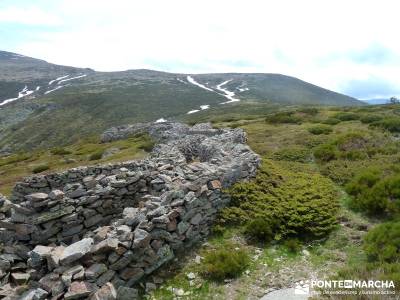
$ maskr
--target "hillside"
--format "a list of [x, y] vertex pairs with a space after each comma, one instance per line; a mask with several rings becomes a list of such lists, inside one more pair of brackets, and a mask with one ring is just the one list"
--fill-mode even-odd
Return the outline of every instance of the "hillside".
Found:
[[[400, 196], [398, 190], [400, 179], [399, 159], [400, 109], [399, 104], [348, 108], [328, 107], [291, 107], [283, 111], [268, 113], [252, 119], [238, 117], [234, 120], [214, 120], [214, 129], [205, 124], [198, 124], [190, 128], [183, 124], [166, 123], [148, 124], [152, 137], [162, 140], [164, 136], [171, 138], [166, 145], [155, 149], [146, 161], [125, 161], [130, 158], [146, 157], [153, 144], [147, 135], [124, 137], [117, 134], [117, 139], [105, 144], [94, 140], [55, 149], [33, 153], [28, 152], [0, 159], [0, 174], [8, 175], [0, 184], [7, 184], [0, 192], [9, 194], [13, 182], [33, 173], [43, 175], [27, 178], [14, 189], [13, 198], [35, 211], [39, 225], [52, 215], [53, 220], [38, 228], [43, 234], [28, 231], [29, 237], [51, 245], [31, 251], [29, 255], [47, 256], [41, 250], [48, 250], [61, 266], [71, 264], [84, 275], [72, 278], [69, 287], [59, 284], [61, 290], [42, 291], [48, 281], [41, 279], [38, 284], [25, 284], [39, 279], [32, 275], [30, 264], [17, 264], [18, 260], [25, 261], [27, 251], [2, 256], [2, 260], [11, 260], [6, 277], [11, 283], [0, 288], [0, 295], [24, 295], [33, 290], [37, 293], [65, 293], [66, 298], [82, 293], [99, 293], [109, 288], [119, 295], [129, 293], [129, 299], [251, 299], [258, 300], [287, 299], [298, 285], [306, 288], [311, 275], [319, 280], [345, 280], [349, 278], [360, 280], [394, 280], [395, 288], [375, 289], [371, 291], [399, 293], [399, 255], [398, 250]], [[221, 205], [220, 185], [249, 172], [241, 167], [253, 150], [263, 159], [254, 179], [237, 183], [221, 192], [232, 197], [229, 206]], [[11, 235], [17, 233], [22, 242], [26, 240], [23, 224], [13, 224], [18, 216], [4, 197], [0, 205], [7, 217], [2, 223]], [[132, 201], [150, 216], [140, 227], [136, 221], [138, 210], [128, 206], [122, 211], [123, 218], [107, 227], [111, 213], [118, 219], [124, 204]], [[161, 265], [174, 257], [166, 246], [179, 247], [188, 240], [197, 236], [201, 232], [206, 234], [169, 264]], [[44, 258], [35, 268], [41, 269], [37, 276], [50, 275], [55, 284], [63, 279]], [[211, 231], [195, 229], [208, 223], [201, 220], [209, 212], [209, 203], [217, 204], [218, 213]], [[224, 181], [208, 181], [213, 170], [232, 172], [220, 176]], [[169, 184], [175, 188], [183, 183], [186, 193], [163, 188]], [[247, 134], [249, 147], [240, 143], [243, 129]], [[113, 164], [85, 167], [95, 162], [109, 162]], [[80, 247], [82, 242], [95, 241], [95, 246]], [[131, 259], [129, 245], [138, 256], [126, 266]], [[164, 205], [174, 209], [165, 219]], [[134, 231], [133, 245], [124, 241]], [[76, 288], [78, 280], [84, 282], [84, 290]], [[5, 255], [18, 246], [4, 247]], [[48, 170], [35, 169], [42, 164], [48, 164]], [[71, 203], [80, 209], [71, 214]], [[61, 209], [48, 199], [52, 195]], [[148, 267], [155, 262], [158, 270]], [[106, 253], [92, 257], [97, 251]], [[112, 242], [119, 239], [119, 248]], [[322, 290], [309, 289], [315, 294]], [[25, 195], [34, 191], [41, 193]], [[62, 241], [64, 246], [56, 247]]]
[[356, 99], [321, 88], [292, 77], [276, 74], [206, 74], [196, 75], [168, 73], [149, 70], [133, 70], [117, 72], [97, 72], [90, 69], [76, 68], [51, 64], [44, 61], [7, 52], [0, 52], [0, 148], [4, 152], [22, 149], [34, 149], [70, 143], [84, 137], [99, 133], [109, 127], [133, 122], [154, 121], [162, 118], [176, 120], [189, 120], [197, 118], [198, 114], [228, 113], [239, 105], [259, 103], [265, 107], [288, 105], [335, 105], [346, 106], [363, 104]]

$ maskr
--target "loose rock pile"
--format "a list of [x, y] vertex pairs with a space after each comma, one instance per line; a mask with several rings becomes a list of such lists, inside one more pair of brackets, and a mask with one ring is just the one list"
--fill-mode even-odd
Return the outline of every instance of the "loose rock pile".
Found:
[[[104, 142], [122, 138], [145, 131], [159, 142], [148, 159], [107, 165], [75, 168], [61, 173], [29, 177], [15, 186], [10, 200], [0, 196], [0, 241], [4, 244], [0, 258], [0, 295], [10, 299], [135, 299], [138, 291], [132, 287], [182, 251], [207, 235], [217, 212], [229, 202], [229, 197], [221, 190], [240, 180], [245, 180], [254, 176], [261, 159], [245, 144], [246, 136], [242, 129], [214, 129], [208, 124], [201, 124], [191, 127], [178, 123], [148, 123], [110, 129], [101, 136]], [[23, 284], [28, 289], [22, 293], [20, 289]]]

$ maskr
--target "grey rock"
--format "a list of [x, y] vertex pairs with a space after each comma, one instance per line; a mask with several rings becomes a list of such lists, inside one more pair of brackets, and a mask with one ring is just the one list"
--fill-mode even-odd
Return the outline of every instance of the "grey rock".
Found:
[[94, 280], [107, 271], [107, 267], [105, 264], [97, 263], [90, 266], [90, 267], [85, 270], [85, 275], [86, 279], [90, 280]]
[[139, 294], [137, 289], [126, 287], [120, 286], [117, 291], [117, 299], [120, 300], [135, 300], [139, 299]]
[[47, 298], [48, 292], [40, 288], [35, 288], [37, 289], [31, 289], [25, 292], [20, 296], [19, 300], [43, 300]]
[[62, 255], [60, 259], [61, 264], [66, 265], [71, 263], [79, 259], [83, 256], [90, 251], [93, 244], [93, 239], [91, 238], [85, 238], [65, 248]]
[[117, 292], [112, 283], [108, 282], [98, 290], [92, 295], [91, 295], [89, 299], [92, 300], [113, 300], [117, 299]]

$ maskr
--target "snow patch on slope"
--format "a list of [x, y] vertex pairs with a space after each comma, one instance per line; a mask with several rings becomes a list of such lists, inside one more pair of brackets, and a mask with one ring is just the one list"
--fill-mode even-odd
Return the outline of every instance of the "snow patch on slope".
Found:
[[235, 93], [226, 89], [221, 86], [223, 86], [232, 81], [234, 79], [230, 79], [230, 80], [225, 81], [217, 85], [216, 89], [224, 93], [225, 94], [220, 94], [222, 95], [228, 99], [230, 100], [222, 103], [220, 104], [224, 104], [236, 102], [240, 101], [240, 99], [235, 98]]
[[213, 89], [209, 88], [202, 84], [201, 84], [194, 80], [195, 79], [190, 76], [187, 76], [187, 80], [188, 82], [193, 84], [203, 89], [213, 92], [216, 92]]
[[175, 78], [178, 79], [176, 80], [182, 83], [186, 84], [188, 83], [183, 80], [179, 78]]
[[66, 78], [70, 76], [71, 75], [64, 75], [66, 76], [62, 76], [50, 81], [49, 84], [50, 85], [54, 84], [53, 83]]
[[46, 91], [44, 94], [46, 95], [62, 88], [67, 86], [69, 85], [60, 85], [62, 86], [57, 86], [57, 87], [51, 90]]
[[191, 114], [201, 111], [199, 110], [192, 110], [187, 113], [187, 114]]
[[191, 114], [196, 113], [200, 111], [205, 110], [210, 108], [210, 105], [202, 105], [201, 104], [200, 109], [197, 109], [189, 111], [187, 114]]
[[59, 81], [58, 84], [60, 85], [61, 83], [76, 79], [82, 78], [88, 76], [85, 74], [81, 74], [83, 75], [79, 75], [75, 77], [64, 79]]
[[28, 90], [28, 88], [26, 85], [23, 90], [18, 93], [18, 97], [5, 100], [1, 102], [0, 101], [0, 106], [2, 106], [8, 103], [10, 103], [27, 96], [35, 92], [32, 90]]
[[163, 123], [167, 122], [167, 120], [163, 118], [161, 118], [157, 120], [156, 119], [155, 123]]

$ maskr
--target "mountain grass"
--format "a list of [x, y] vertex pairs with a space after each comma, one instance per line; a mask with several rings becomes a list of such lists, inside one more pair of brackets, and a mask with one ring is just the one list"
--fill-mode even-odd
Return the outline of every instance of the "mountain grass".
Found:
[[144, 158], [150, 149], [148, 145], [153, 143], [147, 135], [141, 135], [143, 136], [133, 137], [126, 140], [115, 141], [110, 143], [100, 143], [97, 137], [85, 139], [67, 147], [33, 152], [23, 152], [6, 157], [0, 158], [0, 193], [9, 195], [15, 183], [24, 177], [34, 174], [41, 174], [55, 172], [79, 166], [123, 161]]

